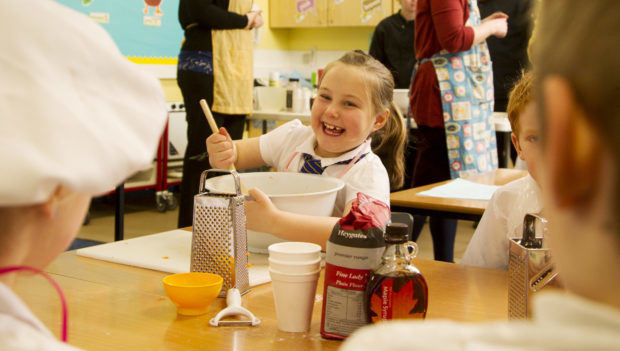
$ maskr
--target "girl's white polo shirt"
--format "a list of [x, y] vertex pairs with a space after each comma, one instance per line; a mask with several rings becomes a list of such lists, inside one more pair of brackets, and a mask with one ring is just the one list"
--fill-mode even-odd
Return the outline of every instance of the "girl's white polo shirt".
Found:
[[[321, 165], [326, 168], [322, 175], [336, 177], [346, 168], [347, 164], [334, 164], [341, 161], [353, 159], [364, 146], [363, 144], [352, 150], [337, 157], [331, 158], [323, 158], [316, 155], [314, 148], [316, 141], [312, 128], [304, 125], [298, 120], [293, 120], [260, 137], [260, 152], [263, 159], [268, 165], [275, 168], [279, 171], [287, 171], [287, 165], [295, 153], [297, 153], [290, 164], [288, 171], [299, 172], [303, 164], [302, 153], [311, 154], [316, 159], [321, 159]], [[350, 168], [341, 178], [345, 183], [345, 187], [338, 194], [332, 216], [341, 217], [346, 204], [356, 198], [359, 191], [389, 205], [390, 195], [389, 176], [379, 157], [369, 150], [367, 155]]]

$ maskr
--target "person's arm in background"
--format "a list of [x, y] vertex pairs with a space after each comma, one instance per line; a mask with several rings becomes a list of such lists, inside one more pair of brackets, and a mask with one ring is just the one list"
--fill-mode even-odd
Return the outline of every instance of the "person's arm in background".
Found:
[[[243, 28], [250, 29], [262, 26], [262, 19], [260, 12], [250, 12], [244, 15], [231, 12], [214, 5], [212, 0], [182, 0], [180, 5], [181, 9], [187, 17], [192, 19], [192, 22], [204, 25], [214, 29], [239, 29]], [[260, 20], [256, 17], [261, 17]], [[256, 23], [260, 21], [260, 24]]]
[[[481, 24], [475, 27], [466, 26], [464, 16], [464, 3], [458, 0], [431, 0], [430, 4], [431, 8], [431, 14], [438, 40], [443, 48], [450, 52], [456, 52], [468, 50], [481, 42], [491, 35], [495, 35], [499, 37], [505, 36], [507, 29], [506, 15], [501, 13], [494, 14], [484, 19]], [[503, 35], [502, 32], [502, 21], [503, 23]]]
[[505, 37], [507, 33], [507, 22], [508, 16], [504, 13], [500, 12], [496, 12], [482, 20], [480, 25], [473, 27], [474, 33], [474, 37], [472, 46], [476, 45], [480, 43], [490, 36], [495, 36], [499, 38]]

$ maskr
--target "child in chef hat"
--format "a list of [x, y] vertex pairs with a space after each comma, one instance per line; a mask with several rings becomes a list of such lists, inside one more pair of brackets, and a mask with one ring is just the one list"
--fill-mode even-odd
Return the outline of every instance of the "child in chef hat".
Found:
[[[43, 0], [1, 1], [0, 42], [0, 148], [0, 239], [0, 345], [3, 350], [22, 349], [74, 349], [55, 339], [11, 290], [15, 275], [22, 270], [39, 272], [69, 246], [83, 221], [91, 196], [109, 191], [131, 174], [150, 165], [166, 120], [166, 106], [158, 81], [140, 70], [123, 57], [105, 31], [90, 19], [53, 1]], [[66, 339], [66, 324], [62, 336]]]

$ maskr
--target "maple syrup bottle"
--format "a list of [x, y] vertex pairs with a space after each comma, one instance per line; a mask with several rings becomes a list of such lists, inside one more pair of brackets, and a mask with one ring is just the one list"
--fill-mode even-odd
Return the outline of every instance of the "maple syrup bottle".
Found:
[[413, 242], [408, 240], [408, 228], [406, 224], [398, 223], [393, 223], [386, 226], [386, 245], [381, 264], [372, 272], [368, 281], [365, 295], [368, 319], [368, 323], [375, 323], [384, 320], [425, 318], [428, 304], [428, 289], [427, 284], [422, 274], [411, 262], [417, 253], [417, 245]]

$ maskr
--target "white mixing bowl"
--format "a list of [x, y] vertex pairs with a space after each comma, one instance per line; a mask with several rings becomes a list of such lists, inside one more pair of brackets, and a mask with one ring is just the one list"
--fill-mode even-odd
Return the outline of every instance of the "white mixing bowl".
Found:
[[[256, 187], [268, 195], [276, 207], [283, 211], [318, 216], [331, 216], [333, 210], [337, 192], [344, 187], [344, 182], [337, 178], [300, 173], [286, 172], [256, 172], [254, 173], [239, 173], [241, 181], [247, 189]], [[248, 230], [248, 251], [258, 253], [267, 253], [268, 246], [274, 243], [286, 241], [270, 234]], [[205, 180], [205, 187], [213, 191], [227, 193], [234, 193], [234, 178], [230, 175], [224, 175]]]

